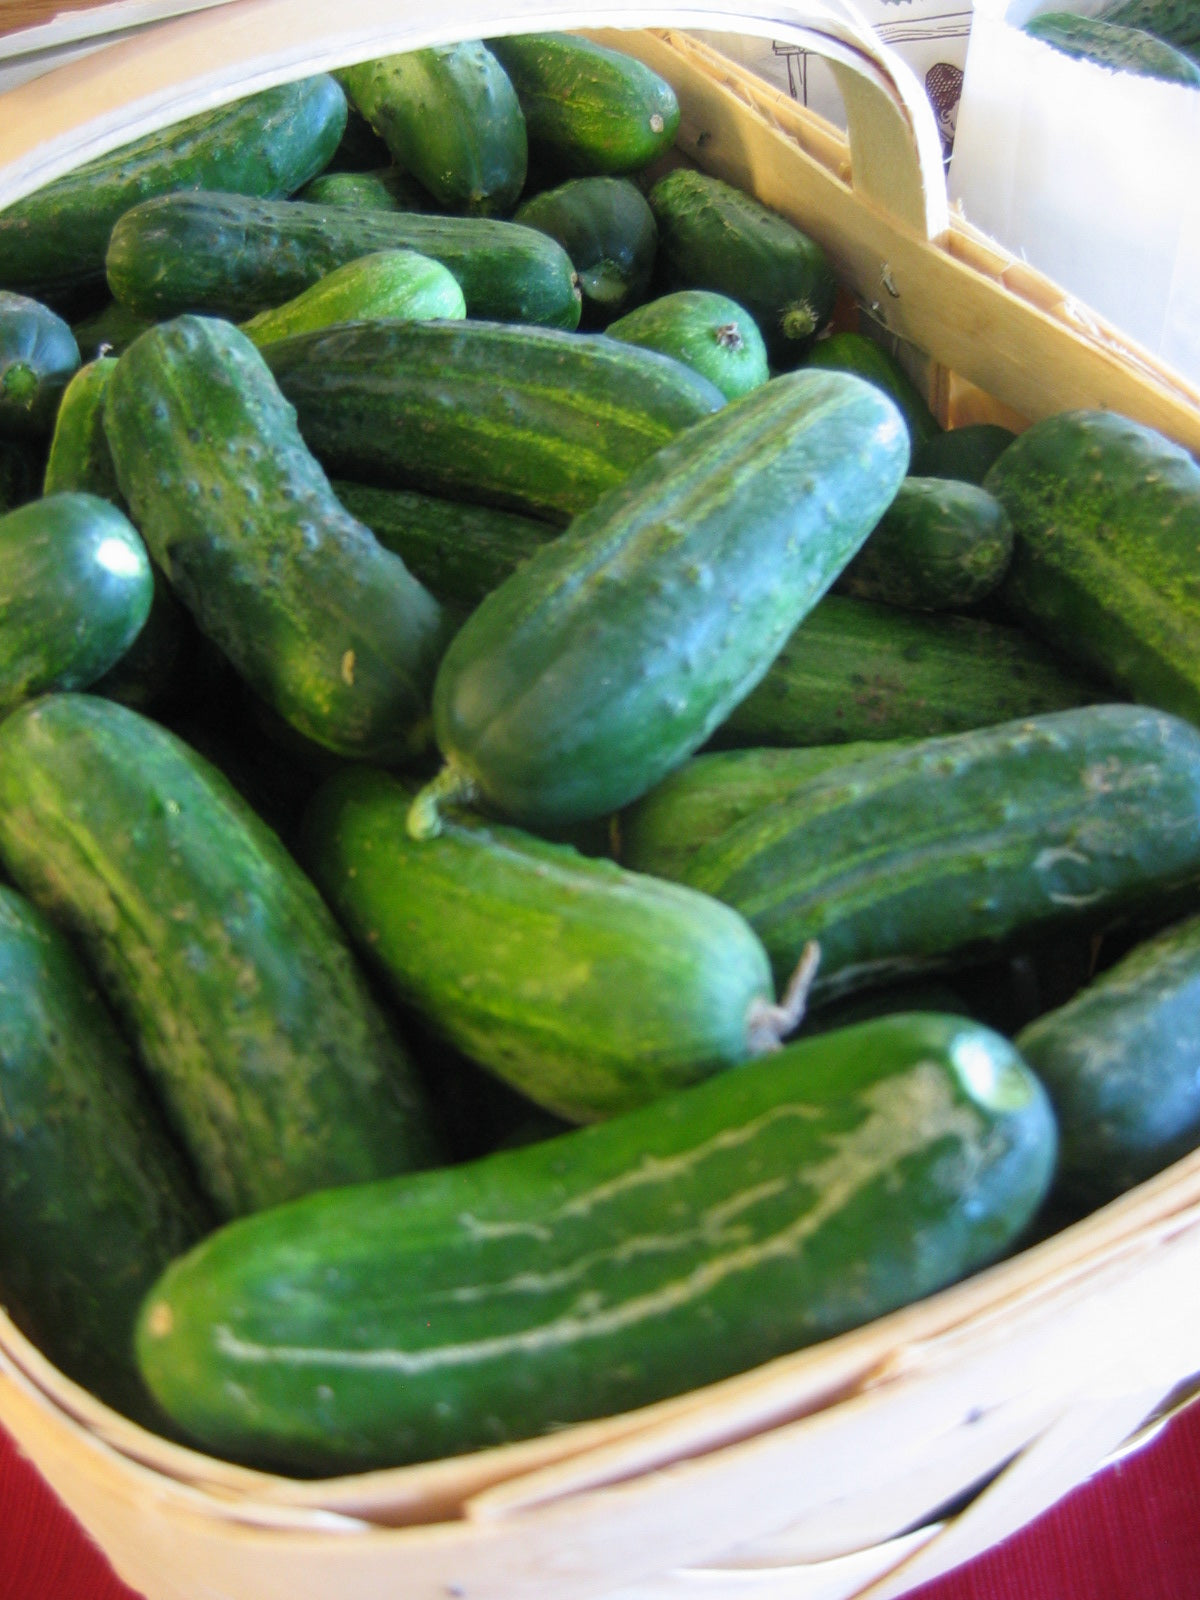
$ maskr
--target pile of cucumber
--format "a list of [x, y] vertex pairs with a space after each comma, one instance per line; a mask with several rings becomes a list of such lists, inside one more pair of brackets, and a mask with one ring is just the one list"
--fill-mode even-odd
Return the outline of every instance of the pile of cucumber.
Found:
[[1200, 586], [1200, 468], [1168, 439], [1119, 416], [1078, 411], [1029, 427], [943, 430], [897, 360], [861, 331], [818, 240], [677, 156], [674, 91], [636, 59], [574, 36], [543, 34], [416, 51], [264, 92], [104, 158], [0, 213], [0, 1304], [67, 1374], [143, 1424], [238, 1462], [310, 1476], [451, 1456], [657, 1401], [847, 1330], [953, 1282], [1121, 1193], [1200, 1143]]

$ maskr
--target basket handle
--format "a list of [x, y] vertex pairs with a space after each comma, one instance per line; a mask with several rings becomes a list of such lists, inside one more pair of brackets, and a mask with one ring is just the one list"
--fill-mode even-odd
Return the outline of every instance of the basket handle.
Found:
[[848, 0], [759, 0], [760, 9], [737, 10], [737, 0], [615, 0], [563, 9], [546, 0], [508, 0], [502, 11], [484, 0], [443, 0], [435, 7], [396, 0], [211, 0], [207, 6], [125, 33], [114, 42], [0, 93], [0, 208], [114, 147], [195, 113], [295, 77], [425, 45], [501, 34], [569, 28], [697, 28], [784, 40], [828, 59], [844, 95], [855, 192], [929, 239], [939, 237], [949, 226], [940, 141], [931, 107], [912, 69], [884, 46]]

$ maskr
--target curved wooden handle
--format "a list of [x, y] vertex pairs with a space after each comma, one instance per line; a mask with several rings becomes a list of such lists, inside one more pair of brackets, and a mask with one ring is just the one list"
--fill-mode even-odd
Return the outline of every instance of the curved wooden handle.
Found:
[[459, 39], [584, 26], [622, 28], [673, 27], [758, 35], [794, 44], [828, 59], [839, 80], [846, 105], [854, 187], [864, 198], [926, 237], [938, 237], [948, 225], [940, 142], [931, 108], [913, 72], [886, 48], [847, 0], [769, 0], [739, 11], [735, 0], [650, 0], [615, 0], [563, 10], [544, 0], [507, 0], [502, 9], [484, 0], [443, 0], [435, 7], [398, 0], [211, 0], [206, 7], [152, 24], [0, 94], [0, 207], [110, 149], [196, 112], [290, 79], [390, 53]]

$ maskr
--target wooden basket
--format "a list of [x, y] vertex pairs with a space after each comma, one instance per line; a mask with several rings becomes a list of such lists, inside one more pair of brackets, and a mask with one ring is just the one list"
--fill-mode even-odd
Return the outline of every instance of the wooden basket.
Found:
[[[0, 1315], [0, 1420], [129, 1584], [153, 1600], [454, 1600], [835, 1600], [894, 1597], [968, 1559], [1037, 1515], [1184, 1399], [1200, 1366], [1200, 1152], [1070, 1229], [939, 1295], [827, 1343], [644, 1410], [446, 1462], [305, 1483], [230, 1466], [149, 1435], [68, 1382]], [[122, 140], [241, 93], [315, 70], [438, 41], [578, 24], [650, 62], [675, 85], [684, 111], [680, 145], [686, 157], [756, 193], [822, 241], [846, 284], [922, 382], [942, 420], [1027, 421], [1070, 406], [1111, 406], [1200, 451], [1200, 396], [1180, 378], [947, 211], [937, 129], [916, 78], [840, 3], [774, 1], [762, 16], [702, 4], [551, 10], [537, 0], [511, 0], [501, 17], [477, 0], [444, 0], [433, 23], [399, 0], [220, 0], [147, 24], [153, 6], [124, 0], [0, 43], [0, 58], [45, 62], [25, 46], [62, 51], [61, 65], [0, 95], [0, 206]], [[844, 88], [849, 139], [683, 31], [688, 28], [771, 35], [827, 56]], [[105, 47], [80, 55], [82, 36]]]

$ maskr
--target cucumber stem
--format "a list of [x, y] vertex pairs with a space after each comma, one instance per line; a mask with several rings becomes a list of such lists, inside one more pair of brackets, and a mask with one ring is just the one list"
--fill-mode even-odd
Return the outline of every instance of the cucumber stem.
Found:
[[760, 999], [753, 1002], [747, 1016], [748, 1043], [752, 1054], [762, 1054], [780, 1048], [782, 1041], [798, 1027], [804, 1016], [808, 996], [819, 965], [820, 949], [818, 942], [810, 940], [805, 946], [780, 1001], [774, 1004]]
[[423, 840], [435, 837], [442, 831], [441, 806], [470, 804], [478, 795], [478, 787], [470, 775], [452, 761], [447, 761], [435, 777], [418, 791], [407, 812], [406, 821], [407, 832], [413, 839]]

